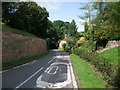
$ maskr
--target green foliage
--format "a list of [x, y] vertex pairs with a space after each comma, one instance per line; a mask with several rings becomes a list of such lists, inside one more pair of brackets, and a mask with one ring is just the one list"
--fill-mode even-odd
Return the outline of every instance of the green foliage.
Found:
[[12, 27], [6, 25], [2, 25], [2, 30], [11, 32], [24, 35], [34, 37], [38, 37], [30, 33], [20, 30], [14, 28], [10, 28]]
[[[90, 41], [88, 42], [92, 45], [93, 42], [95, 41], [100, 44], [100, 45], [97, 44], [98, 49], [99, 47], [99, 46], [101, 47], [102, 42], [107, 43], [103, 41], [115, 40], [119, 40], [120, 38], [120, 19], [117, 18], [120, 17], [120, 2], [103, 2], [103, 0], [100, 2], [91, 2], [90, 5], [90, 13], [91, 21], [90, 21], [92, 25], [91, 27], [91, 31], [90, 28], [88, 27], [90, 27], [87, 22], [84, 23], [85, 31], [85, 37]], [[80, 9], [81, 10], [88, 10], [88, 6], [87, 3], [84, 3]], [[87, 13], [83, 13], [85, 14], [79, 17], [84, 20], [89, 17], [89, 14]], [[104, 43], [102, 46], [103, 47], [104, 47]]]
[[90, 37], [90, 33], [89, 26], [87, 22], [85, 22], [84, 27], [84, 35], [86, 39], [89, 39]]
[[75, 43], [70, 39], [68, 40], [67, 41], [67, 46], [66, 47], [67, 51], [71, 53], [73, 48], [74, 48]]
[[68, 31], [68, 33], [71, 35], [69, 36], [74, 36], [75, 35], [77, 31], [77, 27], [75, 21], [73, 19], [69, 26]]
[[74, 35], [73, 40], [75, 44], [80, 38], [81, 37], [85, 36], [84, 35], [84, 32], [78, 32]]
[[80, 44], [82, 45], [78, 48], [83, 48], [89, 50], [90, 50], [90, 46], [89, 43], [84, 42]]
[[53, 26], [56, 31], [57, 37], [58, 35], [58, 40], [59, 40], [63, 39], [66, 31], [64, 30], [66, 30], [65, 23], [63, 22], [64, 21], [58, 20], [53, 22]]
[[[77, 27], [75, 22], [73, 19], [71, 23], [70, 22], [66, 22], [59, 20], [57, 20], [52, 23], [52, 24], [54, 28], [54, 30], [57, 32], [53, 35], [55, 36], [56, 34], [56, 41], [57, 39], [56, 43], [60, 43], [58, 42], [63, 39], [65, 35], [65, 34], [69, 36], [69, 38], [72, 37], [76, 36], [77, 32]], [[71, 46], [67, 45], [65, 50], [67, 51], [71, 51], [69, 50]]]
[[[119, 55], [120, 46], [119, 47], [115, 47], [115, 48], [110, 49], [100, 53], [99, 53], [99, 55], [107, 59], [107, 60], [109, 60], [110, 63], [111, 63], [111, 65], [113, 66], [113, 69], [114, 69], [114, 73], [112, 73], [112, 75], [111, 75], [112, 79], [110, 83], [114, 84], [114, 86], [120, 87], [120, 82], [119, 81], [120, 81], [120, 78], [119, 78], [120, 77], [120, 65], [119, 64], [120, 64], [119, 60], [120, 61], [120, 58], [119, 57], [120, 55]], [[112, 81], [114, 81], [112, 82]], [[115, 71], [116, 70], [116, 71]], [[113, 83], [114, 82], [114, 83]]]
[[9, 26], [14, 27], [12, 28], [18, 29], [22, 31], [28, 32], [35, 35], [35, 36], [40, 37], [46, 40], [48, 44], [48, 48], [57, 48], [59, 44], [59, 41], [63, 39], [65, 34], [70, 34], [68, 35], [73, 36], [77, 33], [77, 29], [76, 24], [74, 20], [71, 21], [73, 22], [66, 22], [59, 20], [52, 22], [49, 20], [48, 19], [49, 14], [45, 8], [43, 8], [36, 3], [37, 2], [2, 2], [2, 18], [2, 22]]
[[39, 6], [34, 2], [17, 2], [13, 3], [9, 2], [5, 2], [1, 3], [3, 4], [3, 9], [2, 7], [3, 11], [3, 22], [7, 22], [7, 25], [11, 26], [11, 27], [25, 31], [33, 34], [39, 37], [45, 38], [46, 34], [46, 31], [48, 27], [48, 19], [47, 17], [49, 16], [48, 13], [45, 8], [43, 8]]
[[59, 39], [63, 39], [65, 34], [69, 34], [70, 36], [74, 36], [77, 32], [77, 27], [75, 22], [73, 19], [71, 23], [62, 21], [61, 20], [57, 20], [53, 22], [53, 25], [57, 33]]
[[119, 55], [120, 46], [118, 47], [117, 47], [107, 50], [103, 52], [99, 53], [99, 55], [109, 60], [110, 63], [114, 66], [118, 65], [120, 60]]
[[99, 13], [98, 13], [96, 18], [95, 19], [93, 23], [98, 24], [96, 25], [98, 26], [94, 27], [95, 33], [95, 39], [98, 40], [103, 40], [105, 39], [112, 40], [116, 39], [117, 41], [120, 37], [119, 34], [120, 34], [119, 32], [120, 28], [119, 26], [120, 24], [118, 19], [120, 12], [119, 13], [120, 9], [120, 2], [104, 2], [106, 3], [98, 2], [100, 3], [96, 2], [98, 3], [94, 3], [94, 7], [93, 8], [95, 9], [97, 7], [96, 11], [97, 9]]
[[[73, 50], [73, 53], [77, 54], [78, 56], [79, 54], [79, 58], [80, 57], [87, 61], [92, 63], [97, 69], [97, 70], [101, 72], [104, 78], [105, 79], [106, 79], [108, 83], [117, 87], [118, 87], [118, 83], [117, 82], [119, 81], [117, 79], [114, 78], [117, 78], [119, 74], [118, 75], [119, 72], [118, 71], [119, 67], [118, 66], [114, 67], [113, 67], [107, 58], [102, 57], [96, 53], [94, 52], [92, 52], [88, 50], [85, 48], [80, 47], [82, 48], [77, 48]], [[117, 80], [118, 81], [114, 81], [116, 80]]]
[[62, 46], [65, 51], [66, 46], [65, 42]]
[[84, 37], [80, 37], [80, 38], [76, 43], [77, 45], [81, 45], [82, 43], [86, 42], [86, 38]]
[[99, 77], [98, 79], [97, 73], [92, 70], [92, 65], [90, 63], [86, 62], [85, 62], [80, 58], [76, 55], [75, 54], [71, 54], [70, 57], [72, 61], [72, 62], [75, 72], [76, 75], [78, 80], [79, 80], [80, 84], [79, 86], [83, 88], [106, 88], [105, 84], [103, 83], [102, 82], [102, 81]]

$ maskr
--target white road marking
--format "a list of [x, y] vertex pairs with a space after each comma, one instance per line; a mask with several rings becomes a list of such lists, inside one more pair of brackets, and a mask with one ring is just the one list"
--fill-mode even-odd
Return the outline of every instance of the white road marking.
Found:
[[36, 72], [23, 82], [21, 83], [16, 87], [15, 86], [15, 90], [22, 86], [24, 84], [37, 74], [39, 72], [43, 69], [43, 67], [41, 68]]
[[54, 59], [52, 59], [47, 63], [51, 63], [55, 58], [52, 58]]
[[[59, 67], [57, 66], [52, 66], [47, 73], [50, 74], [56, 74]], [[49, 72], [55, 67], [56, 67], [56, 70], [52, 73]]]
[[45, 72], [49, 72], [47, 71], [55, 64], [65, 64], [67, 63], [58, 62], [60, 63], [56, 62], [54, 63], [52, 63], [45, 71]]
[[58, 65], [56, 64], [60, 65], [58, 64], [63, 64], [67, 65], [67, 80], [66, 80], [63, 82], [56, 83], [54, 84], [43, 81], [40, 79], [44, 76], [42, 75], [40, 75], [38, 79], [36, 81], [36, 87], [41, 88], [46, 88], [46, 87], [50, 88], [54, 88], [54, 89], [58, 88], [62, 88], [69, 84], [70, 83], [71, 83], [70, 70], [69, 64], [60, 62], [56, 63], [53, 63], [47, 68], [45, 72], [49, 73], [47, 72], [49, 72], [48, 69], [49, 71], [54, 64]]
[[15, 67], [12, 68], [15, 69], [23, 66], [32, 64], [36, 62], [36, 60], [34, 60], [34, 61], [23, 64]]
[[7, 72], [9, 70], [11, 69], [9, 69], [7, 70], [1, 71], [0, 73]]
[[28, 64], [29, 63], [18, 66], [11, 68], [14, 69], [15, 69], [23, 66]]
[[78, 88], [77, 84], [73, 70], [73, 68], [70, 60], [70, 67], [71, 71], [70, 69], [71, 73], [71, 77], [74, 90], [79, 90], [76, 88]]

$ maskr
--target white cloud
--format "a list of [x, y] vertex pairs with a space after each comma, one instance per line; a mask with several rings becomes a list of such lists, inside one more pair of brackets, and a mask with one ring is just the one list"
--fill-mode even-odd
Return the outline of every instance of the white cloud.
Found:
[[83, 26], [84, 23], [89, 21], [89, 19], [88, 18], [84, 19], [78, 18], [80, 19], [76, 20], [77, 28], [78, 26], [78, 31], [80, 32], [84, 31], [84, 24]]
[[86, 21], [82, 19], [79, 19], [78, 22], [80, 23], [84, 23]]
[[84, 23], [89, 21], [89, 19], [88, 18], [84, 19], [81, 19], [81, 17], [78, 21], [78, 22], [83, 24]]
[[[76, 23], [78, 30], [76, 31], [81, 32], [85, 31], [84, 30], [84, 25], [82, 23], [81, 24], [79, 20], [77, 20]], [[83, 22], [82, 19], [81, 21]]]
[[58, 10], [60, 7], [60, 3], [56, 2], [42, 2], [36, 1], [37, 4], [43, 7], [44, 7], [49, 11], [54, 10]]

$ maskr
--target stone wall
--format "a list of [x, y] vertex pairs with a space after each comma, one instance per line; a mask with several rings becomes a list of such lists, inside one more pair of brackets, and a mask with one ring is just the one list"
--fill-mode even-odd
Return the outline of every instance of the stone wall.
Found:
[[98, 53], [100, 53], [104, 51], [115, 47], [120, 46], [120, 40], [114, 40], [112, 41], [108, 41], [108, 42], [105, 48], [100, 50], [95, 51]]
[[106, 48], [113, 47], [120, 46], [120, 40], [115, 40], [111, 41], [107, 41], [109, 42], [107, 43]]
[[2, 61], [5, 62], [10, 60], [14, 60], [20, 58], [28, 56], [33, 56], [38, 54], [42, 54], [46, 52], [47, 50], [47, 45], [46, 41], [40, 38], [36, 38], [22, 35], [17, 34], [9, 32], [3, 31], [2, 34]]

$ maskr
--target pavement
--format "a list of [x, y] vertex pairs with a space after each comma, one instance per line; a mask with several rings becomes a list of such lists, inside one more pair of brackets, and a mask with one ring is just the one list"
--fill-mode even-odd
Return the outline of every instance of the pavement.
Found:
[[77, 85], [73, 71], [72, 65], [69, 56], [69, 54], [65, 52], [58, 50], [52, 50], [48, 52], [50, 53], [49, 54], [41, 58], [25, 64], [15, 67], [11, 68], [13, 69], [6, 70], [0, 73], [0, 76], [2, 73], [2, 88], [3, 90], [7, 88], [12, 89], [10, 90], [15, 90], [23, 88], [29, 88], [40, 89], [38, 88], [44, 89], [42, 88], [57, 89], [68, 88], [73, 90], [78, 88]]

